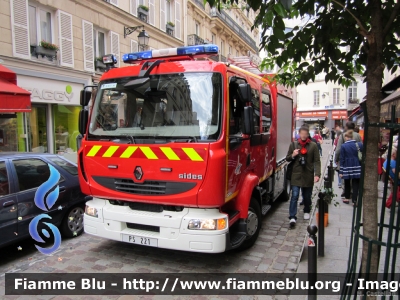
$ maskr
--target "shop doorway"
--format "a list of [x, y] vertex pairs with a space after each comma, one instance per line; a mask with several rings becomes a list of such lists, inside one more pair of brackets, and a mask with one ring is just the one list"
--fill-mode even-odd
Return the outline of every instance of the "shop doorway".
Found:
[[48, 134], [47, 121], [48, 111], [47, 106], [33, 106], [31, 113], [26, 113], [26, 120], [27, 126], [26, 130], [27, 134], [27, 147], [29, 152], [48, 153]]

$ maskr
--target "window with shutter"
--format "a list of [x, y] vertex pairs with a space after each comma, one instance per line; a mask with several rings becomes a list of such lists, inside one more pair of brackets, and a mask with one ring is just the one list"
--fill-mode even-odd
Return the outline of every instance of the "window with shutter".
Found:
[[63, 66], [74, 67], [73, 39], [72, 22], [72, 15], [65, 12], [58, 10], [59, 28], [59, 36], [60, 44], [59, 42], [60, 64]]
[[137, 4], [137, 0], [131, 0], [131, 14], [135, 16], [137, 16], [137, 11], [138, 9]]
[[30, 59], [30, 48], [28, 14], [28, 0], [11, 0], [10, 6], [11, 10], [12, 33], [13, 47], [13, 55], [17, 57], [25, 58]]
[[136, 52], [140, 51], [138, 49], [138, 42], [133, 40], [131, 40], [131, 52]]
[[181, 39], [181, 6], [180, 1], [176, 0], [175, 3], [175, 36], [176, 38]]
[[167, 0], [160, 0], [160, 28], [161, 30], [166, 31], [166, 5]]
[[154, 1], [156, 0], [149, 0], [149, 23], [154, 26], [155, 26], [155, 3]]
[[84, 20], [82, 21], [83, 35], [83, 43], [84, 65], [84, 69], [88, 71], [92, 71], [93, 72], [95, 68], [94, 63], [95, 58], [94, 55], [94, 51], [93, 30], [93, 24]]
[[118, 0], [110, 0], [110, 3], [116, 6], [118, 6]]
[[120, 62], [119, 61], [120, 56], [119, 43], [119, 34], [118, 34], [114, 32], [110, 31], [111, 50], [111, 53], [117, 56], [117, 62], [116, 66], [119, 67]]

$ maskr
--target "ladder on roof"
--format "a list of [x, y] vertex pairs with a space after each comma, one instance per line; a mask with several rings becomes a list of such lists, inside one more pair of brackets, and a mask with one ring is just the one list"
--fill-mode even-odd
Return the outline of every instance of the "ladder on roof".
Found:
[[250, 56], [241, 56], [235, 57], [228, 55], [227, 61], [231, 64], [241, 68], [254, 74], [262, 76], [265, 75], [261, 71], [259, 67], [261, 63], [261, 59], [257, 56], [254, 55]]

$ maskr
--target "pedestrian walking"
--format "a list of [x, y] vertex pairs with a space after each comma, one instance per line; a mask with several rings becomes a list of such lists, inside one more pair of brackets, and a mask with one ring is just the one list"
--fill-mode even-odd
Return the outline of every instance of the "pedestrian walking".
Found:
[[293, 226], [296, 224], [297, 216], [297, 205], [300, 189], [302, 193], [304, 205], [304, 219], [307, 220], [310, 218], [311, 200], [312, 192], [314, 184], [319, 181], [321, 174], [321, 164], [320, 157], [317, 145], [310, 140], [309, 135], [309, 127], [303, 126], [299, 129], [300, 139], [290, 144], [287, 155], [286, 160], [292, 163], [291, 185], [292, 187], [292, 194], [290, 202], [289, 215], [290, 225]]
[[320, 136], [320, 132], [319, 130], [315, 130], [315, 134], [314, 134], [313, 138], [316, 140], [319, 152], [321, 157], [322, 157], [322, 146], [321, 146], [323, 143], [323, 139], [321, 135]]
[[354, 206], [356, 205], [358, 196], [359, 186], [359, 182], [361, 175], [361, 165], [359, 157], [359, 152], [362, 152], [363, 144], [359, 142], [354, 139], [354, 130], [348, 130], [344, 135], [345, 143], [342, 145], [340, 153], [340, 169], [339, 173], [341, 177], [344, 181], [345, 191], [345, 199], [342, 201], [347, 204], [348, 204], [350, 200], [350, 196], [352, 193], [352, 201]]
[[322, 135], [324, 140], [329, 138], [329, 131], [328, 127], [324, 126], [323, 131], [322, 130], [323, 135]]
[[389, 175], [390, 182], [392, 183], [391, 186], [391, 193], [388, 198], [386, 202], [385, 206], [390, 209], [393, 200], [394, 188], [394, 181], [398, 180], [397, 198], [397, 202], [400, 202], [400, 182], [399, 178], [396, 179], [395, 173], [396, 169], [397, 148], [393, 146], [392, 149], [391, 158], [386, 160], [383, 164], [383, 169], [386, 174]]
[[334, 142], [336, 137], [336, 132], [334, 127], [333, 129], [332, 127], [331, 132], [332, 146], [334, 146]]
[[[338, 139], [335, 151], [334, 161], [335, 161], [337, 165], [340, 165], [340, 161], [339, 163], [340, 157], [340, 153], [342, 144], [346, 143], [345, 142], [344, 134], [343, 133], [339, 139]], [[352, 130], [354, 130], [355, 126], [354, 122], [350, 122], [350, 121], [346, 123], [345, 127], [345, 131]], [[361, 136], [357, 133], [353, 131], [353, 139], [357, 142], [362, 142]], [[345, 196], [344, 188], [344, 184], [342, 184], [342, 187], [343, 191], [341, 195], [342, 198], [346, 197]], [[341, 130], [340, 128], [339, 126], [339, 130]]]
[[[342, 186], [342, 180], [339, 173], [340, 166], [334, 160], [333, 165], [337, 171], [338, 183], [338, 187], [341, 188]], [[342, 133], [340, 130], [337, 134], [336, 138], [334, 140], [334, 150], [333, 157], [335, 157], [336, 145], [337, 147], [338, 139], [341, 137]]]

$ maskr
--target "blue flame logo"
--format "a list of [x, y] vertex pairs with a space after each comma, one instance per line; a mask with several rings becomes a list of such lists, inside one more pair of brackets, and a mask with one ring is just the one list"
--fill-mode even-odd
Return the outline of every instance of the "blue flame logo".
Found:
[[[52, 166], [48, 164], [50, 171], [50, 175], [48, 180], [39, 186], [35, 194], [34, 201], [36, 206], [44, 211], [49, 211], [58, 199], [59, 193], [59, 188], [58, 183], [60, 179], [60, 173]], [[54, 245], [49, 248], [45, 248], [35, 245], [36, 248], [43, 254], [49, 255], [55, 251], [60, 247], [61, 243], [61, 235], [57, 227], [51, 223], [40, 221], [43, 219], [53, 219], [47, 214], [41, 214], [32, 219], [29, 225], [29, 232], [32, 238], [39, 243], [43, 243], [45, 242], [39, 234], [38, 230], [38, 226], [39, 222], [43, 222], [48, 228], [51, 232], [54, 237]], [[47, 229], [42, 229], [41, 231], [43, 235], [48, 239], [51, 235]]]

